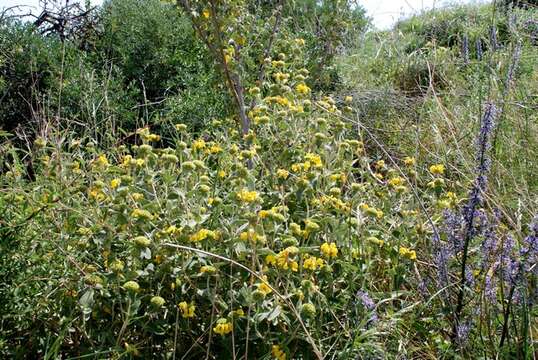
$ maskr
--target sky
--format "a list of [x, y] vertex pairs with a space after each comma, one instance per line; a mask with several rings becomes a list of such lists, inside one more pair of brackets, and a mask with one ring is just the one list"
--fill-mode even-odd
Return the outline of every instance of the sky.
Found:
[[[411, 15], [418, 12], [436, 7], [441, 7], [448, 4], [474, 3], [478, 0], [358, 0], [359, 4], [366, 8], [368, 16], [372, 18], [375, 26], [380, 29], [388, 29], [400, 18]], [[39, 0], [0, 0], [0, 8], [8, 7], [16, 5], [24, 5], [22, 12], [27, 12], [31, 9], [33, 13], [39, 13]], [[103, 0], [91, 0], [92, 5], [99, 5]]]

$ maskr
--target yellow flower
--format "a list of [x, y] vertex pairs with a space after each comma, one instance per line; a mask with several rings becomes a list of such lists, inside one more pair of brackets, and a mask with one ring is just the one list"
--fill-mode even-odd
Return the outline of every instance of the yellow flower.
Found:
[[388, 184], [393, 187], [397, 187], [402, 185], [406, 182], [405, 181], [402, 177], [395, 177], [388, 180]]
[[303, 263], [303, 268], [305, 269], [314, 271], [324, 266], [324, 261], [323, 259], [312, 256], [307, 255], [304, 260]]
[[166, 228], [165, 233], [172, 236], [175, 235], [180, 234], [183, 229], [181, 227], [179, 228], [174, 225], [170, 225], [170, 226]]
[[272, 348], [271, 353], [273, 357], [277, 360], [286, 360], [286, 353], [283, 351], [281, 349], [279, 345], [273, 345]]
[[227, 177], [226, 176], [226, 172], [224, 170], [220, 170], [219, 172], [218, 170], [217, 176], [222, 179], [223, 178]]
[[143, 209], [134, 209], [131, 214], [131, 218], [132, 217], [136, 219], [140, 219], [151, 220], [153, 219], [153, 215], [148, 211]]
[[295, 43], [300, 46], [304, 46], [305, 44], [305, 40], [302, 38], [297, 38], [296, 40], [295, 38]]
[[103, 167], [103, 168], [108, 166], [109, 164], [108, 160], [106, 156], [107, 155], [101, 154], [95, 161], [95, 165], [99, 167]]
[[209, 265], [205, 265], [200, 268], [199, 272], [203, 274], [204, 273], [206, 273], [211, 274], [216, 272], [218, 270], [213, 266]]
[[195, 150], [201, 150], [205, 148], [206, 146], [206, 142], [202, 139], [197, 140], [193, 141], [192, 145], [192, 149]]
[[259, 200], [259, 194], [255, 191], [248, 191], [247, 189], [243, 189], [236, 194], [238, 199], [242, 202], [246, 203], [250, 203], [255, 202]]
[[265, 241], [265, 236], [256, 233], [256, 231], [252, 228], [248, 229], [250, 230], [241, 233], [240, 236], [240, 240], [243, 241], [249, 241], [253, 243], [257, 243], [258, 242], [263, 244]]
[[414, 166], [416, 163], [416, 161], [414, 157], [410, 157], [408, 156], [403, 159], [405, 165], [408, 166]]
[[405, 247], [401, 247], [400, 246], [399, 251], [400, 256], [407, 258], [411, 260], [416, 260], [417, 256], [415, 251]]
[[209, 9], [204, 9], [202, 13], [202, 16], [206, 19], [208, 19], [210, 17], [210, 13]]
[[311, 90], [307, 85], [303, 83], [299, 83], [295, 88], [297, 92], [303, 95], [307, 95]]
[[218, 235], [214, 231], [203, 228], [194, 233], [189, 236], [189, 240], [192, 242], [198, 242], [206, 239], [207, 238], [216, 239]]
[[106, 197], [104, 193], [99, 189], [94, 188], [90, 190], [89, 195], [92, 199], [93, 198], [98, 201], [102, 201], [106, 199]]
[[206, 151], [211, 154], [216, 154], [222, 152], [222, 148], [218, 145], [216, 144], [214, 144], [210, 146], [210, 148]]
[[118, 187], [121, 183], [121, 179], [117, 178], [116, 178], [112, 180], [111, 179], [110, 185], [112, 189], [114, 189]]
[[335, 243], [333, 242], [329, 243], [325, 242], [325, 243], [321, 245], [320, 249], [322, 253], [325, 257], [331, 258], [332, 257], [336, 257], [338, 253], [338, 249]]
[[276, 173], [278, 178], [285, 179], [287, 179], [289, 175], [289, 172], [287, 170], [283, 169], [278, 169]]
[[223, 336], [229, 333], [233, 330], [233, 324], [228, 322], [228, 320], [224, 318], [220, 318], [222, 319], [217, 320], [217, 324], [213, 329], [214, 332], [219, 335]]
[[289, 100], [288, 99], [281, 96], [279, 96], [275, 97], [275, 99], [278, 104], [282, 106], [289, 106], [290, 104]]
[[265, 276], [263, 276], [263, 281], [257, 284], [257, 289], [262, 293], [265, 295], [271, 294], [272, 290], [267, 281], [267, 277]]
[[445, 168], [443, 164], [438, 164], [434, 165], [431, 165], [429, 169], [430, 172], [434, 175], [443, 175]]
[[185, 318], [193, 318], [195, 315], [195, 307], [194, 303], [189, 304], [185, 301], [183, 301], [179, 303], [178, 306], [181, 312], [182, 317]]
[[276, 263], [276, 257], [274, 255], [270, 254], [268, 254], [265, 258], [265, 262], [269, 265], [275, 265]]
[[316, 168], [322, 168], [323, 166], [323, 164], [320, 156], [316, 154], [312, 153], [307, 153], [305, 156], [305, 157], [312, 166]]

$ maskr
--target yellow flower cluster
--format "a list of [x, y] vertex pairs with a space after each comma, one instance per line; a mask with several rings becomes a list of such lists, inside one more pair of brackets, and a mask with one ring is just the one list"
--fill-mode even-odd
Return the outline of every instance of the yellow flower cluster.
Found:
[[145, 160], [143, 159], [134, 159], [131, 155], [127, 155], [123, 157], [123, 160], [121, 166], [124, 167], [130, 167], [128, 166], [135, 167], [141, 167], [145, 164]]
[[338, 249], [335, 243], [334, 242], [328, 243], [326, 242], [321, 245], [320, 250], [323, 255], [328, 258], [335, 257], [338, 255]]
[[264, 296], [269, 294], [273, 291], [272, 290], [267, 281], [267, 277], [265, 276], [261, 277], [263, 278], [262, 282], [258, 283], [257, 286], [258, 291], [260, 291]]
[[429, 167], [429, 171], [434, 175], [443, 175], [445, 170], [445, 168], [443, 164], [435, 164], [437, 165], [432, 165]]
[[399, 250], [399, 255], [403, 257], [412, 260], [416, 260], [417, 256], [415, 251], [405, 247], [400, 247]]
[[314, 256], [307, 255], [304, 257], [303, 264], [303, 268], [305, 269], [314, 271], [318, 269], [318, 268], [322, 268], [325, 264], [324, 260], [321, 258], [314, 257]]
[[279, 83], [283, 83], [283, 84], [287, 82], [289, 78], [290, 75], [286, 73], [278, 72], [277, 72], [273, 74], [273, 78]]
[[195, 307], [194, 303], [189, 304], [185, 301], [183, 301], [179, 303], [178, 306], [181, 312], [182, 317], [185, 318], [193, 318], [195, 315]]
[[272, 220], [277, 221], [284, 222], [286, 219], [285, 215], [282, 213], [286, 213], [288, 209], [284, 206], [277, 206], [267, 210], [261, 210], [258, 212], [258, 216], [260, 219], [264, 219], [268, 218]]
[[199, 139], [192, 142], [191, 148], [196, 151], [205, 149], [206, 145], [206, 144], [205, 140], [201, 139]]
[[289, 175], [289, 172], [287, 170], [283, 169], [278, 169], [276, 173], [278, 178], [283, 179], [287, 179]]
[[215, 240], [218, 238], [218, 233], [214, 231], [207, 229], [203, 228], [194, 233], [189, 236], [189, 240], [192, 242], [198, 242], [204, 240], [208, 238]]
[[151, 141], [155, 142], [160, 140], [161, 139], [160, 135], [150, 133], [150, 132], [149, 128], [145, 127], [147, 128], [142, 128], [137, 130], [136, 133], [145, 141]]
[[233, 328], [233, 324], [229, 322], [228, 323], [228, 319], [222, 318], [218, 320], [217, 319], [217, 323], [213, 330], [216, 334], [223, 336], [232, 332]]
[[267, 264], [276, 266], [281, 269], [286, 270], [290, 269], [290, 270], [295, 272], [298, 271], [298, 263], [294, 259], [295, 255], [298, 254], [299, 250], [296, 246], [290, 246], [279, 252], [276, 256], [270, 254], [266, 256], [266, 260]]
[[282, 106], [286, 106], [286, 107], [290, 106], [291, 103], [289, 99], [286, 98], [279, 95], [278, 96], [274, 96], [266, 97], [264, 100], [267, 104], [276, 103]]
[[152, 220], [154, 217], [150, 212], [144, 209], [137, 209], [139, 208], [132, 210], [131, 216], [132, 218], [139, 219], [148, 220]]
[[403, 161], [406, 166], [410, 166], [410, 167], [415, 165], [416, 163], [416, 161], [414, 157], [408, 157], [410, 156], [403, 158]]
[[254, 228], [249, 228], [247, 231], [241, 232], [240, 237], [239, 235], [240, 240], [245, 242], [248, 241], [255, 244], [257, 243], [262, 244], [264, 244], [266, 240], [265, 236], [257, 233]]
[[272, 356], [277, 360], [286, 360], [286, 353], [282, 350], [281, 349], [279, 345], [273, 345], [271, 351]]
[[295, 88], [298, 93], [304, 95], [308, 95], [311, 91], [311, 90], [307, 85], [303, 83], [298, 83], [300, 84], [296, 85], [296, 88]]
[[322, 195], [318, 198], [312, 200], [312, 205], [314, 206], [325, 207], [339, 211], [343, 213], [349, 213], [351, 210], [351, 206], [346, 202], [335, 196]]
[[110, 183], [110, 187], [113, 189], [116, 189], [121, 183], [121, 179], [119, 178], [115, 178], [113, 179], [112, 179]]
[[206, 274], [212, 274], [216, 272], [218, 270], [213, 266], [209, 265], [205, 265], [201, 267], [199, 271], [202, 274], [208, 273]]
[[103, 155], [98, 156], [96, 160], [95, 158], [94, 165], [97, 167], [104, 168], [108, 166], [109, 164], [108, 160], [106, 156], [107, 155], [101, 154]]
[[237, 193], [237, 199], [244, 203], [251, 203], [255, 202], [259, 200], [259, 196], [258, 192], [254, 191], [250, 191], [246, 189], [243, 189]]

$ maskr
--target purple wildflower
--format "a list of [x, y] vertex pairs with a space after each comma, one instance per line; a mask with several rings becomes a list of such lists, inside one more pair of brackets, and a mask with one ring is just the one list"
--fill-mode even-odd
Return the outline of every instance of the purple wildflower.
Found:
[[367, 293], [361, 290], [359, 290], [358, 292], [357, 290], [356, 296], [361, 302], [362, 305], [368, 310], [373, 310], [375, 307], [375, 303]]
[[479, 37], [476, 41], [475, 48], [476, 46], [476, 57], [478, 61], [482, 60], [483, 53], [482, 46], [482, 42], [480, 38]]
[[497, 36], [497, 31], [495, 26], [491, 26], [490, 28], [489, 37], [490, 43], [490, 47], [492, 51], [496, 51], [498, 49]]

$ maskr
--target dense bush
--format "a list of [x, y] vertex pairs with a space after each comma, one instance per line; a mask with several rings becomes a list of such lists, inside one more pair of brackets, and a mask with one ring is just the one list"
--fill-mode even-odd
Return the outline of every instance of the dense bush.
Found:
[[[364, 35], [364, 44], [327, 54], [335, 60], [340, 56], [338, 75], [346, 89], [330, 97], [322, 84], [331, 66], [309, 69], [325, 41], [311, 43], [298, 35], [324, 17], [343, 44], [355, 38], [343, 26], [350, 12], [330, 20], [327, 9], [351, 10], [346, 2], [294, 2], [282, 9], [273, 1], [183, 1], [180, 8], [146, 1], [120, 0], [105, 4], [103, 37], [93, 39], [81, 59], [73, 56], [82, 50], [44, 38], [41, 44], [59, 44], [47, 57], [61, 52], [61, 77], [54, 71], [47, 82], [63, 91], [41, 93], [41, 126], [36, 140], [21, 147], [20, 139], [0, 130], [0, 354], [7, 358], [178, 358], [357, 358], [532, 358], [536, 348], [538, 234], [535, 173], [536, 135], [533, 89], [537, 80], [532, 69], [536, 50], [524, 25], [531, 12], [517, 12], [505, 42], [482, 58], [465, 58], [456, 44], [439, 45], [435, 37], [451, 37], [429, 19], [436, 35], [430, 38], [419, 29]], [[180, 27], [182, 43], [166, 33]], [[79, 106], [96, 115], [81, 117]], [[418, 37], [420, 46], [408, 51]]]

